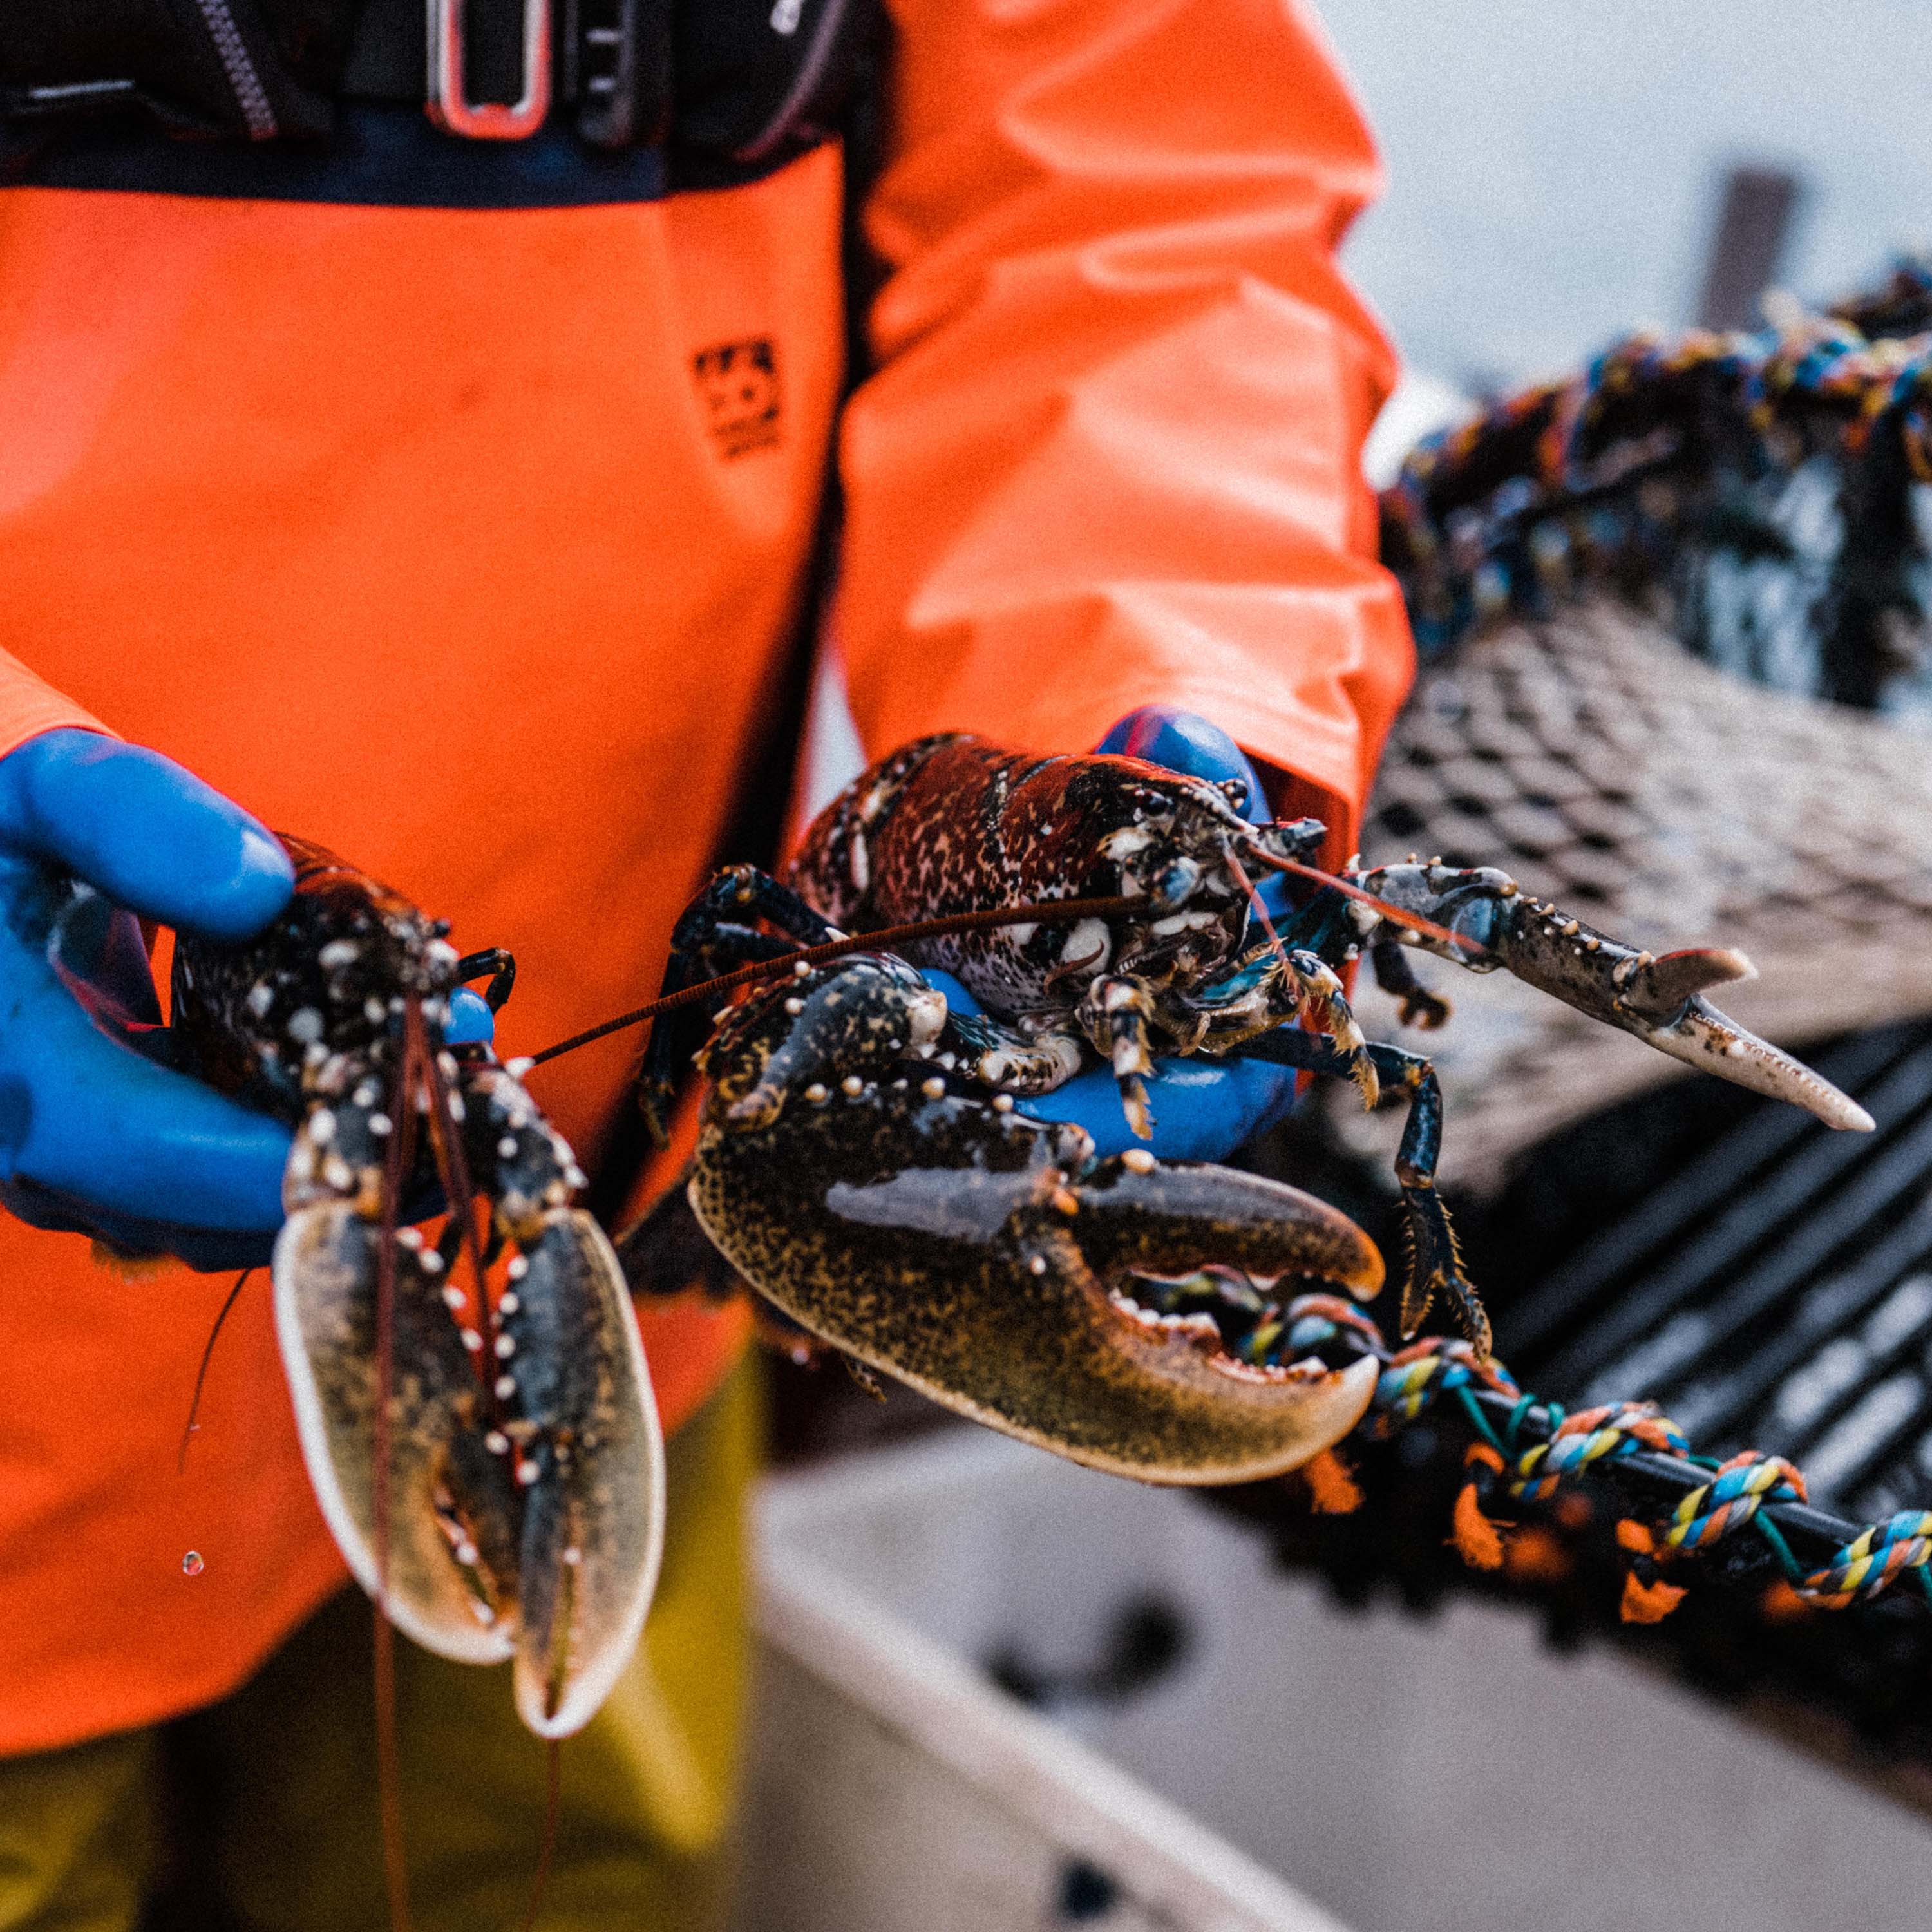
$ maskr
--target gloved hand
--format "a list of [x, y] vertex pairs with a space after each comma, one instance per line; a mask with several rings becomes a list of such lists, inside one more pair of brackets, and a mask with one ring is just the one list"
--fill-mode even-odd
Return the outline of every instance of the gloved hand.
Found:
[[[1156, 1125], [1150, 1150], [1166, 1159], [1222, 1160], [1242, 1142], [1284, 1118], [1294, 1103], [1297, 1076], [1294, 1070], [1265, 1062], [1196, 1058], [1160, 1058], [1148, 1090]], [[1128, 714], [1111, 729], [1096, 748], [1102, 753], [1124, 753], [1217, 782], [1240, 778], [1249, 786], [1248, 816], [1258, 823], [1269, 815], [1265, 796], [1250, 760], [1228, 735], [1196, 714], [1150, 706]], [[1050, 1093], [1018, 1102], [1017, 1110], [1038, 1119], [1073, 1123], [1086, 1130], [1103, 1157], [1142, 1144], [1127, 1126], [1112, 1068], [1100, 1064]], [[970, 1013], [980, 1009], [950, 975], [931, 973], [956, 1010]], [[1282, 910], [1277, 879], [1262, 884], [1261, 895], [1274, 914]]]
[[[101, 1235], [129, 1252], [172, 1252], [197, 1268], [227, 1268], [265, 1262], [283, 1217], [280, 1191], [290, 1130], [166, 1067], [158, 1007], [135, 914], [215, 939], [243, 939], [278, 913], [292, 888], [292, 871], [282, 848], [252, 817], [158, 753], [86, 731], [64, 729], [37, 736], [0, 760], [0, 1202], [36, 1227]], [[55, 922], [62, 873], [76, 874], [122, 910]], [[466, 995], [464, 1035], [487, 1037], [488, 1009]]]

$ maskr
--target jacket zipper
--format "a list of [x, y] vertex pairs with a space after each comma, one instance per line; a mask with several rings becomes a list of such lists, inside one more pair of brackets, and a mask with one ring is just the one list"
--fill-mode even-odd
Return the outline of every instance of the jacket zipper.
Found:
[[256, 141], [272, 139], [278, 130], [271, 101], [226, 0], [197, 0], [197, 4], [244, 118], [250, 137]]

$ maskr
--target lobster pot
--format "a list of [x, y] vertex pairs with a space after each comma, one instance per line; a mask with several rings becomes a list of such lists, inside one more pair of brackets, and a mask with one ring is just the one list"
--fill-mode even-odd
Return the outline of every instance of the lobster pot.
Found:
[[1932, 1869], [1932, 1827], [1916, 1814], [1606, 1653], [1555, 1654], [1523, 1612], [1466, 1601], [1427, 1621], [1388, 1606], [1346, 1610], [1319, 1584], [1274, 1570], [1258, 1538], [1186, 1496], [1095, 1474], [983, 1432], [951, 1430], [916, 1444], [769, 1480], [759, 1501], [760, 1678], [738, 1925], [750, 1932], [1011, 1932], [1068, 1924], [1177, 1932], [1596, 1932], [1606, 1922], [1805, 1930], [1825, 1922], [1919, 1932], [1924, 1906], [1906, 1875]]

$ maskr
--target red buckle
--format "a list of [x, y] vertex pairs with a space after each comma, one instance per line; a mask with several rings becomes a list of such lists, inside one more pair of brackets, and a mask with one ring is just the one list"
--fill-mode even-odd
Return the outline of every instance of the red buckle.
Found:
[[471, 103], [466, 96], [464, 66], [464, 0], [428, 0], [428, 64], [427, 112], [430, 121], [445, 132], [472, 139], [497, 140], [526, 140], [537, 131], [548, 115], [551, 98], [551, 51], [549, 0], [523, 0], [523, 97], [514, 104]]

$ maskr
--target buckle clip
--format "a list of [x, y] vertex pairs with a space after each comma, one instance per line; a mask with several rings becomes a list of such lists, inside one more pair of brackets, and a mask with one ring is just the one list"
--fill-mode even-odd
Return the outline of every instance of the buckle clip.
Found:
[[534, 135], [546, 118], [551, 100], [550, 0], [522, 0], [523, 94], [514, 104], [471, 103], [465, 88], [465, 0], [428, 0], [428, 65], [426, 112], [433, 124], [446, 133], [474, 140], [518, 140]]

